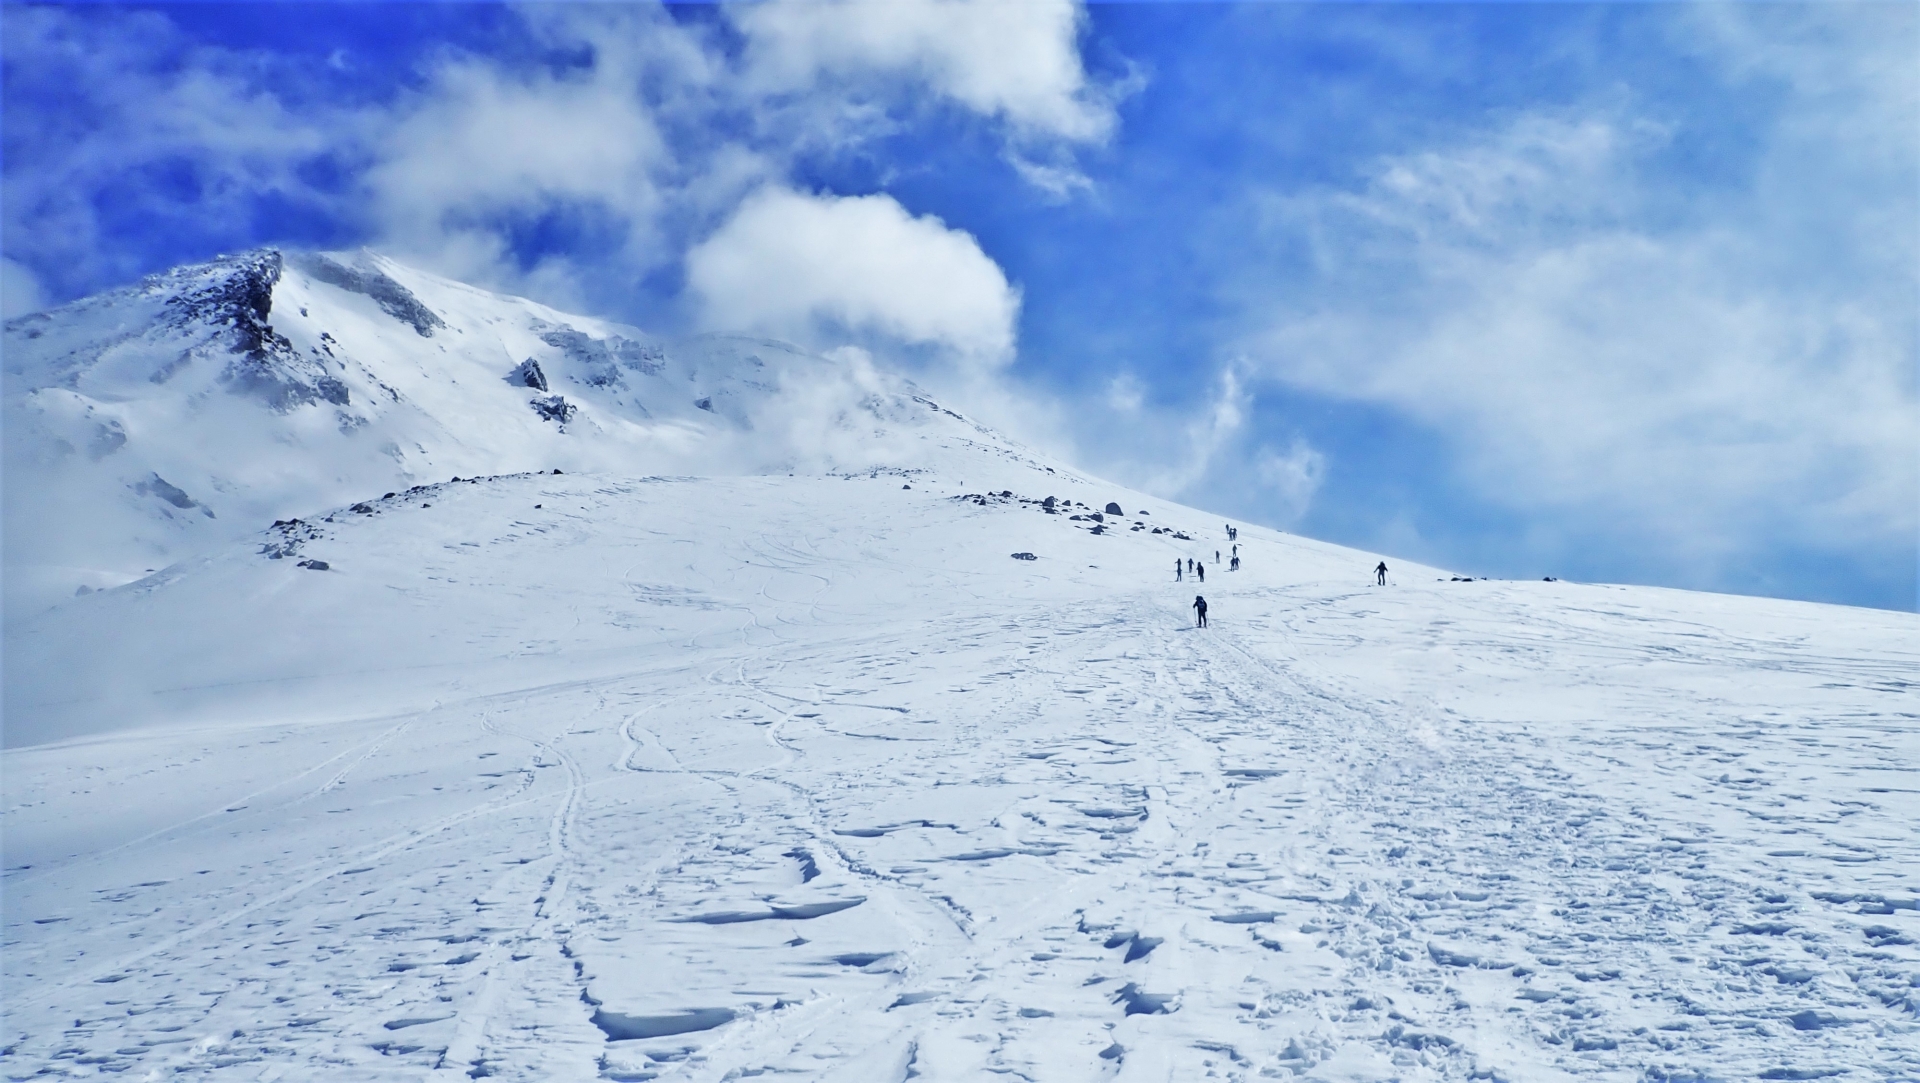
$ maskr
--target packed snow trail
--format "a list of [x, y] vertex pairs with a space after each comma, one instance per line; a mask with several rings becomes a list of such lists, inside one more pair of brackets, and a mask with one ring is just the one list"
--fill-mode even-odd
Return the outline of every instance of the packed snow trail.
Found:
[[[1920, 750], [1913, 683], [1920, 661], [1913, 616], [1615, 586], [1470, 582], [1402, 566], [1396, 588], [1368, 587], [1369, 555], [1243, 529], [1244, 570], [1208, 584], [1214, 627], [1192, 629], [1190, 584], [1169, 582], [1166, 558], [1214, 550], [1218, 528], [1174, 505], [1104, 523], [1042, 510], [1036, 492], [989, 499], [899, 478], [626, 481], [568, 475], [465, 483], [330, 523], [302, 552], [330, 563], [321, 573], [242, 549], [56, 610], [9, 643], [11, 659], [80, 675], [12, 690], [9, 724], [129, 712], [86, 738], [7, 751], [5, 1075], [205, 1078], [805, 1079], [1896, 1080], [1920, 1077]], [[91, 677], [64, 650], [108, 625]]]

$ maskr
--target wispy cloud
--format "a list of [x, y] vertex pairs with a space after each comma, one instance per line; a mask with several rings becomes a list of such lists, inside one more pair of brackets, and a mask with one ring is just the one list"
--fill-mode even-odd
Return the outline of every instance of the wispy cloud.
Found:
[[1151, 493], [1175, 499], [1238, 489], [1243, 503], [1250, 494], [1266, 521], [1285, 524], [1304, 514], [1324, 479], [1327, 456], [1296, 433], [1282, 451], [1269, 444], [1270, 434], [1253, 430], [1252, 421], [1253, 394], [1241, 365], [1228, 362], [1208, 376], [1205, 396], [1193, 401], [1150, 402], [1146, 387], [1131, 373], [1118, 374], [1107, 383], [1103, 413], [1070, 417], [1077, 456], [1107, 475]]
[[78, 13], [57, 7], [20, 5], [6, 11], [3, 66], [8, 107], [0, 118], [5, 140], [4, 237], [8, 257], [25, 266], [57, 299], [142, 273], [144, 252], [124, 237], [130, 223], [149, 236], [190, 233], [215, 246], [247, 244], [263, 201], [337, 212], [336, 198], [311, 182], [304, 168], [352, 159], [359, 119], [350, 111], [315, 106], [304, 115], [290, 108], [260, 76], [260, 57], [196, 45], [159, 14], [101, 9]]
[[117, 250], [98, 221], [103, 192], [149, 224], [168, 217], [203, 235], [212, 221], [232, 221], [235, 244], [258, 238], [263, 201], [298, 202], [339, 237], [392, 250], [436, 270], [565, 304], [617, 309], [647, 276], [668, 272], [755, 191], [790, 184], [806, 156], [857, 154], [935, 100], [1001, 136], [1009, 151], [1047, 164], [1032, 175], [1050, 193], [1075, 189], [1070, 146], [1101, 142], [1115, 124], [1110, 101], [1081, 65], [1077, 43], [1085, 12], [1071, 0], [1009, 5], [963, 0], [909, 0], [881, 5], [777, 1], [723, 10], [714, 20], [677, 20], [656, 4], [517, 7], [519, 49], [481, 54], [451, 46], [425, 56], [417, 76], [350, 107], [333, 104], [321, 74], [353, 67], [344, 53], [307, 62], [197, 45], [160, 15], [33, 7], [9, 13], [6, 40], [9, 101], [49, 103], [6, 112], [8, 253], [28, 268], [60, 266], [53, 292], [64, 295], [128, 277], [142, 254]]
[[1447, 143], [1379, 158], [1357, 186], [1325, 185], [1258, 197], [1270, 237], [1305, 238], [1315, 271], [1311, 290], [1264, 290], [1242, 282], [1250, 308], [1238, 348], [1254, 359], [1260, 377], [1319, 395], [1383, 407], [1444, 436], [1457, 474], [1487, 502], [1551, 521], [1560, 537], [1659, 546], [1647, 565], [1713, 580], [1715, 567], [1781, 543], [1852, 552], [1883, 551], [1920, 530], [1920, 402], [1915, 385], [1916, 208], [1911, 154], [1878, 164], [1828, 119], [1857, 109], [1890, 119], [1920, 81], [1912, 65], [1890, 66], [1845, 14], [1854, 63], [1814, 62], [1742, 13], [1714, 9], [1718, 54], [1736, 78], [1752, 71], [1817, 82], [1820, 93], [1792, 102], [1768, 132], [1747, 191], [1695, 199], [1666, 155], [1681, 118], [1610, 104], [1523, 113]]

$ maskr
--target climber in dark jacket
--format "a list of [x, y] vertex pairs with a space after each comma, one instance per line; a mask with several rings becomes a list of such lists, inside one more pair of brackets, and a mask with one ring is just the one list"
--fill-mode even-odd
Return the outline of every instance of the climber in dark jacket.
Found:
[[1203, 628], [1207, 626], [1207, 603], [1203, 596], [1197, 596], [1191, 608], [1196, 609], [1197, 619], [1197, 626]]

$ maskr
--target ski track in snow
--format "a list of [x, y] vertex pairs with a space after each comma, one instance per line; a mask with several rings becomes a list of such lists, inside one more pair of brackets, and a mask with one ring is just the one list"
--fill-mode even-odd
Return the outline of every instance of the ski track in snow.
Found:
[[[898, 480], [617, 483], [523, 478], [433, 500], [512, 525], [470, 547], [423, 519], [343, 524], [313, 550], [344, 570], [339, 581], [239, 557], [204, 574], [353, 592], [369, 630], [396, 613], [534, 668], [345, 655], [336, 672], [406, 689], [418, 708], [286, 721], [249, 700], [242, 722], [170, 725], [6, 752], [5, 1078], [716, 1080], [766, 1076], [809, 1079], [1898, 1080], [1920, 1078], [1920, 767], [1912, 616], [1638, 589], [1432, 580], [1405, 570], [1393, 589], [1346, 586], [1370, 565], [1331, 547], [1243, 529], [1248, 571], [1208, 584], [1215, 627], [1192, 630], [1187, 584], [1164, 583], [1164, 559], [1221, 545], [1194, 522], [1192, 546], [1137, 531], [1097, 538], [1025, 504], [984, 507], [899, 491]], [[435, 609], [464, 590], [508, 591], [496, 612]], [[1029, 568], [1002, 555], [1015, 543], [1048, 556]], [[191, 572], [153, 590], [195, 589]]]

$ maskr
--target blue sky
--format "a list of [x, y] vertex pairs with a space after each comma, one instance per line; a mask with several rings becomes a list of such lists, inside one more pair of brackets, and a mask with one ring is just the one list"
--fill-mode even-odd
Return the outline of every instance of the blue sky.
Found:
[[1913, 609], [1920, 567], [1920, 277], [1920, 9], [1910, 4], [1003, 4], [960, 0], [818, 1], [734, 6], [381, 4], [5, 7], [5, 293], [9, 315], [222, 251], [262, 244], [377, 247], [440, 272], [670, 333], [706, 328], [752, 331], [886, 356], [1012, 430], [1107, 476], [1231, 516], [1480, 574], [1631, 581]]

